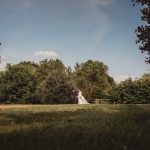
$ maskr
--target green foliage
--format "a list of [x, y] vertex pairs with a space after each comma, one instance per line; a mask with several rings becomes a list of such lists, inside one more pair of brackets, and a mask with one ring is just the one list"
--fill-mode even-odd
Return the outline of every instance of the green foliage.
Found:
[[37, 70], [37, 76], [39, 81], [36, 93], [38, 101], [41, 103], [49, 103], [53, 104], [64, 103], [69, 103], [70, 101], [70, 95], [72, 88], [72, 86], [69, 79], [69, 74], [68, 76], [67, 70], [62, 61], [61, 61], [57, 59], [55, 60], [45, 60], [41, 61]]
[[59, 70], [64, 70], [65, 68], [65, 67], [62, 61], [58, 59], [54, 60], [50, 60], [44, 59], [46, 60], [41, 61], [37, 70], [37, 77], [39, 81], [39, 83], [46, 79], [50, 72], [56, 69]]
[[73, 87], [72, 87], [69, 73], [62, 62], [63, 61], [61, 61], [57, 59], [55, 60], [44, 60], [39, 63], [41, 64], [37, 64], [30, 62], [22, 62], [18, 64], [14, 65], [12, 65], [8, 64], [5, 72], [0, 72], [0, 103], [69, 103], [70, 101], [70, 92], [71, 92]]
[[21, 63], [16, 65], [12, 65], [8, 64], [7, 67], [6, 71], [1, 73], [0, 80], [0, 102], [9, 103], [33, 103], [35, 99], [35, 94], [36, 86], [37, 82], [35, 77], [36, 71], [36, 66], [34, 63], [28, 62], [21, 62]]
[[133, 4], [135, 5], [136, 3], [140, 5], [142, 5], [141, 12], [142, 13], [141, 20], [144, 21], [144, 25], [138, 26], [136, 30], [135, 31], [137, 35], [138, 39], [136, 42], [136, 43], [140, 45], [139, 48], [143, 54], [143, 52], [146, 52], [148, 56], [147, 58], [146, 56], [146, 62], [149, 63], [150, 63], [150, 0], [132, 0]]
[[76, 87], [82, 90], [83, 93], [88, 100], [92, 102], [94, 99], [99, 98], [103, 98], [104, 96], [107, 92], [110, 87], [110, 85], [114, 82], [112, 78], [107, 74], [108, 68], [108, 67], [101, 62], [97, 61], [88, 60], [87, 62], [79, 64], [78, 63], [75, 65], [74, 74], [74, 79]]
[[6, 70], [0, 73], [0, 103], [40, 103], [45, 104], [49, 103], [50, 104], [71, 103], [71, 93], [73, 89], [80, 89], [87, 100], [92, 103], [97, 99], [107, 99], [107, 102], [111, 102], [120, 103], [150, 103], [150, 74], [144, 74], [141, 78], [134, 81], [130, 79], [118, 84], [115, 84], [113, 78], [108, 75], [107, 70], [108, 72], [108, 67], [101, 62], [89, 60], [83, 63], [79, 64], [77, 63], [73, 71], [70, 67], [66, 68], [62, 61], [57, 59], [55, 60], [44, 60], [37, 64], [33, 62], [22, 62], [14, 65], [8, 64]]
[[57, 104], [60, 103], [70, 103], [70, 98], [71, 92], [73, 88], [71, 84], [69, 83], [69, 79], [67, 74], [66, 74], [65, 70], [59, 69], [56, 68], [49, 73], [47, 78], [43, 81], [41, 83], [38, 88], [37, 93], [38, 97], [41, 101], [43, 103]]
[[122, 82], [118, 84], [114, 84], [109, 92], [109, 98], [110, 98], [112, 102], [119, 103], [124, 103], [129, 104], [134, 103], [132, 104], [141, 103], [150, 103], [150, 74], [145, 74], [139, 79], [137, 79], [133, 81], [131, 80], [133, 79], [129, 79]]

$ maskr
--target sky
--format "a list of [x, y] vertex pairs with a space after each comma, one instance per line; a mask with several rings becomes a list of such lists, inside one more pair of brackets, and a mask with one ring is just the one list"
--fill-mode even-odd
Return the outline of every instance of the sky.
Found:
[[58, 58], [62, 60], [66, 66], [70, 66], [73, 68], [76, 62], [81, 63], [86, 61], [89, 59], [101, 61], [108, 66], [110, 75], [117, 81], [123, 80], [129, 77], [129, 75], [134, 78], [139, 77], [145, 73], [149, 73], [149, 66], [144, 62], [146, 55], [141, 53], [138, 49], [138, 45], [134, 42], [137, 38], [134, 31], [138, 25], [143, 24], [140, 20], [140, 12], [138, 7], [133, 7], [130, 0], [0, 0], [0, 41], [2, 44], [0, 47], [0, 54], [2, 57], [2, 62], [0, 66], [1, 71], [5, 67], [6, 63], [10, 63], [14, 64], [23, 61], [33, 61], [37, 62], [43, 59], [48, 58], [54, 59]]

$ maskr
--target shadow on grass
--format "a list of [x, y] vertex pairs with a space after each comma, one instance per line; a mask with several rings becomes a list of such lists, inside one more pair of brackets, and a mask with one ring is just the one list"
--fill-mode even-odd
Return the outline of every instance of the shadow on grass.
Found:
[[[126, 106], [113, 106], [113, 109], [118, 111], [103, 111], [107, 109], [102, 109], [96, 108], [84, 110], [78, 110], [73, 112], [69, 111], [53, 112], [44, 112], [36, 113], [32, 112], [20, 113], [4, 114], [4, 121], [0, 120], [1, 126], [4, 130], [0, 132], [0, 149], [5, 150], [64, 150], [149, 150], [150, 144], [150, 134], [150, 115], [149, 111], [144, 111], [144, 107], [136, 106], [124, 105]], [[5, 131], [9, 128], [10, 132]], [[1, 123], [6, 122], [3, 124]]]

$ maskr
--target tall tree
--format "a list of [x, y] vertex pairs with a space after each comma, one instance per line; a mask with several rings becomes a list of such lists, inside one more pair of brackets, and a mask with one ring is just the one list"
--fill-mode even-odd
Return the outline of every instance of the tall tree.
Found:
[[65, 69], [65, 67], [62, 61], [58, 59], [54, 60], [50, 59], [52, 60], [48, 60], [46, 59], [42, 61], [41, 61], [37, 70], [37, 75], [39, 82], [39, 83], [46, 79], [47, 77], [50, 72], [56, 69], [63, 70]]
[[[0, 56], [0, 64], [1, 62], [1, 54]], [[0, 47], [2, 45], [1, 41], [0, 43]]]
[[41, 61], [38, 69], [37, 69], [38, 87], [36, 92], [37, 98], [37, 99], [43, 103], [68, 103], [70, 100], [70, 94], [72, 90], [71, 77], [71, 72], [70, 68], [66, 69], [66, 68], [62, 61], [58, 59], [54, 60], [45, 60]]
[[110, 85], [111, 84], [113, 83], [113, 79], [110, 77], [109, 76], [107, 72], [108, 71], [108, 67], [101, 62], [97, 61], [88, 60], [87, 62], [79, 64], [77, 63], [74, 70], [74, 78], [77, 89], [78, 88], [83, 91], [84, 96], [88, 99], [86, 100], [92, 101], [97, 98], [103, 98], [104, 94], [107, 93], [108, 90]]
[[129, 104], [145, 103], [149, 104], [150, 102], [150, 74], [144, 74], [141, 78], [134, 80], [133, 80], [130, 78], [118, 84], [114, 84], [109, 92], [109, 98], [112, 102], [119, 103], [131, 103]]
[[144, 25], [138, 26], [136, 30], [135, 31], [137, 35], [138, 40], [137, 38], [136, 42], [138, 45], [139, 43], [139, 48], [143, 54], [143, 52], [146, 52], [148, 56], [147, 56], [145, 61], [150, 64], [150, 0], [132, 0], [133, 5], [137, 4], [142, 6], [141, 10], [142, 16], [141, 15], [141, 20], [145, 22]]
[[42, 81], [38, 87], [37, 94], [37, 96], [42, 103], [58, 104], [63, 103], [69, 103], [71, 102], [70, 99], [71, 92], [73, 88], [69, 81], [69, 77], [65, 70], [61, 70], [58, 68], [53, 69], [55, 70], [51, 70], [51, 71], [48, 75], [46, 79]]
[[6, 103], [34, 103], [35, 101], [35, 92], [37, 85], [36, 76], [36, 65], [31, 63], [32, 62], [22, 62], [16, 65], [12, 65], [8, 64], [6, 70], [7, 71], [1, 72], [0, 77], [0, 101]]

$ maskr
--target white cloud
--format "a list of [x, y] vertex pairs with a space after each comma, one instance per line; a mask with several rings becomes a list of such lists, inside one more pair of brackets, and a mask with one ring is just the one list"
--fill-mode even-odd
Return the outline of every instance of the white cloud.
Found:
[[6, 8], [19, 12], [23, 12], [21, 11], [27, 10], [27, 12], [30, 8], [31, 10], [31, 8], [34, 4], [35, 0], [12, 0], [7, 2], [6, 0], [5, 6]]
[[7, 63], [7, 57], [3, 55], [0, 57], [0, 71], [4, 71], [6, 67]]
[[100, 45], [100, 44], [104, 38], [108, 33], [109, 32], [111, 27], [111, 23], [110, 23], [111, 21], [108, 14], [98, 7], [99, 6], [108, 6], [116, 1], [114, 0], [88, 0], [88, 7], [90, 14], [92, 14], [92, 16], [91, 16], [93, 21], [91, 21], [91, 25], [93, 25], [94, 30], [95, 28], [95, 34], [94, 32], [93, 39], [94, 42], [93, 46], [97, 46], [92, 48], [95, 48]]
[[30, 7], [33, 3], [35, 0], [14, 0], [22, 6], [25, 7]]
[[99, 17], [99, 21], [97, 23], [98, 26], [94, 37], [95, 39], [95, 43], [96, 45], [101, 43], [103, 39], [107, 34], [110, 30], [110, 21], [109, 17], [105, 14], [101, 12], [101, 15]]
[[27, 8], [27, 9], [31, 7], [33, 2], [33, 0], [21, 0], [20, 2], [22, 7]]
[[97, 4], [102, 5], [109, 5], [114, 1], [112, 0], [95, 0]]
[[99, 5], [103, 6], [112, 4], [114, 1], [115, 0], [90, 0], [91, 4], [94, 6]]
[[50, 51], [36, 51], [38, 52], [34, 52], [34, 56], [36, 56], [40, 58], [41, 59], [54, 59], [58, 58], [58, 56], [56, 52]]

